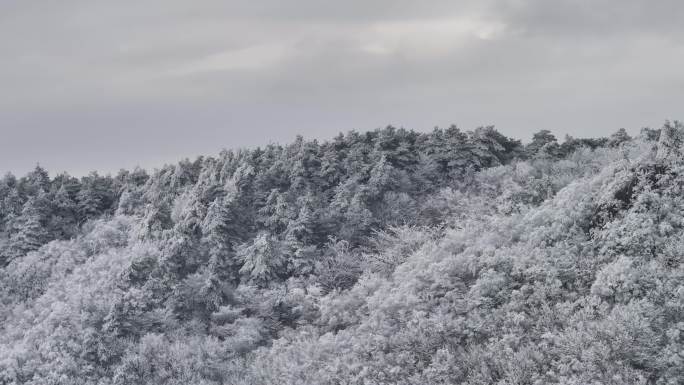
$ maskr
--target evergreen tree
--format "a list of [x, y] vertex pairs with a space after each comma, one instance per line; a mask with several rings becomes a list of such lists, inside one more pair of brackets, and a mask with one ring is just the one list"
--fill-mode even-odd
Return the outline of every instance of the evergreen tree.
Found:
[[286, 266], [287, 260], [283, 244], [275, 237], [266, 233], [261, 233], [256, 236], [252, 242], [240, 245], [237, 249], [237, 255], [243, 264], [240, 270], [247, 280], [263, 285], [276, 280], [283, 274]]
[[57, 238], [65, 238], [74, 235], [78, 223], [77, 220], [77, 204], [72, 200], [68, 191], [65, 185], [61, 185], [59, 189], [54, 195], [51, 202], [52, 210], [49, 227]]
[[476, 159], [472, 159], [472, 155], [468, 150], [468, 138], [467, 134], [463, 132], [456, 126], [452, 125], [444, 131], [444, 152], [441, 154], [442, 162], [446, 163], [447, 172], [456, 177]]
[[84, 219], [93, 218], [97, 217], [101, 213], [102, 202], [101, 198], [91, 187], [86, 187], [80, 191], [77, 197], [78, 201], [78, 208], [79, 216]]
[[38, 195], [40, 191], [49, 191], [50, 187], [50, 179], [47, 171], [38, 164], [35, 168], [19, 181], [19, 188], [22, 193], [29, 196], [34, 196]]
[[557, 158], [560, 154], [560, 149], [555, 136], [548, 130], [541, 130], [534, 134], [533, 137], [532, 142], [525, 147], [525, 153], [528, 158], [544, 157]]
[[619, 130], [614, 133], [610, 136], [607, 144], [612, 147], [616, 147], [619, 146], [624, 143], [628, 142], [632, 140], [631, 136], [628, 134], [624, 128], [620, 128]]
[[13, 183], [11, 176], [6, 176], [3, 181], [3, 187], [0, 203], [0, 229], [7, 231], [11, 230], [13, 221], [20, 215], [24, 202], [19, 194], [15, 184]]
[[678, 121], [671, 122], [667, 121], [661, 130], [657, 147], [656, 159], [662, 162], [682, 162], [682, 143], [684, 143], [684, 125]]
[[236, 258], [233, 245], [238, 243], [241, 239], [241, 235], [235, 227], [240, 225], [230, 222], [234, 222], [236, 218], [232, 218], [228, 209], [225, 204], [221, 199], [217, 198], [211, 204], [201, 225], [202, 233], [202, 242], [206, 247], [208, 255], [208, 268], [211, 274], [215, 275], [215, 279], [232, 283], [237, 283], [239, 278], [239, 264]]
[[36, 250], [42, 246], [48, 239], [48, 233], [45, 225], [46, 219], [41, 202], [41, 199], [37, 197], [30, 197], [28, 201], [24, 204], [21, 215], [16, 222], [14, 231], [10, 238], [8, 249], [4, 259], [5, 264], [15, 259], [25, 256], [28, 252]]

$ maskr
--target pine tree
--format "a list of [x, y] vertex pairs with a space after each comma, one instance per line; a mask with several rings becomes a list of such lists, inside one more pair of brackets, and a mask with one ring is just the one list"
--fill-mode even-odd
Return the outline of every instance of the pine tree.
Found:
[[657, 147], [656, 159], [662, 162], [680, 162], [683, 160], [684, 134], [684, 125], [678, 121], [671, 122], [667, 121], [661, 130], [661, 131]]
[[95, 189], [91, 183], [84, 185], [77, 195], [78, 209], [79, 214], [82, 220], [93, 218], [97, 216], [102, 212], [103, 202], [102, 198]]
[[388, 162], [386, 156], [382, 155], [378, 161], [373, 166], [369, 174], [369, 179], [367, 184], [369, 193], [373, 198], [380, 198], [385, 191], [395, 189], [399, 187], [397, 183], [396, 183], [394, 167]]
[[236, 218], [231, 218], [230, 213], [220, 198], [216, 198], [211, 204], [201, 225], [202, 235], [202, 243], [207, 251], [209, 271], [220, 281], [226, 281], [230, 283], [237, 283], [238, 279], [238, 266], [233, 246], [240, 238], [240, 234], [235, 234], [233, 222]]
[[50, 219], [50, 223], [49, 228], [61, 237], [73, 235], [77, 221], [77, 205], [71, 198], [67, 190], [66, 186], [62, 185], [56, 193], [55, 193], [51, 203], [52, 209], [52, 215]]
[[33, 170], [20, 180], [20, 187], [23, 193], [27, 195], [35, 196], [41, 191], [49, 191], [50, 185], [50, 179], [47, 171], [38, 164]]
[[620, 128], [619, 130], [612, 134], [611, 135], [608, 141], [608, 145], [611, 147], [615, 147], [619, 146], [624, 143], [632, 140], [631, 136], [628, 134], [624, 128]]
[[243, 263], [240, 271], [247, 279], [264, 285], [278, 278], [284, 271], [287, 261], [281, 242], [273, 236], [266, 233], [261, 233], [254, 238], [253, 242], [247, 243], [238, 247], [237, 252], [237, 256]]
[[10, 236], [9, 249], [5, 257], [4, 263], [9, 263], [10, 261], [23, 256], [29, 252], [39, 249], [48, 239], [48, 233], [45, 227], [45, 215], [42, 209], [39, 198], [32, 197], [24, 204], [21, 215], [17, 220], [16, 232]]
[[560, 156], [560, 146], [558, 145], [556, 137], [548, 130], [541, 130], [534, 134], [533, 137], [532, 142], [525, 147], [525, 153], [528, 158], [532, 158], [543, 157], [541, 158], [549, 157], [554, 158]]
[[4, 192], [0, 201], [0, 230], [7, 231], [11, 230], [13, 222], [20, 214], [24, 203], [16, 187], [17, 186], [8, 185]]

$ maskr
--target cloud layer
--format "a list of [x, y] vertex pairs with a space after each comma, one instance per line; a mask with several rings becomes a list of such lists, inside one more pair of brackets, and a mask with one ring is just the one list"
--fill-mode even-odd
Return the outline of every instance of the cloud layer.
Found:
[[364, 130], [391, 124], [424, 130], [455, 123], [464, 128], [493, 123], [507, 135], [526, 138], [541, 127], [578, 136], [607, 134], [622, 126], [636, 132], [643, 125], [657, 125], [667, 118], [683, 118], [678, 107], [684, 88], [684, 28], [677, 18], [684, 10], [684, 3], [672, 0], [653, 2], [642, 0], [495, 0], [465, 1], [355, 0], [343, 2], [299, 1], [219, 1], [141, 0], [134, 2], [68, 0], [40, 3], [12, 0], [0, 3], [0, 45], [4, 51], [0, 69], [0, 162], [4, 171], [23, 172], [38, 162], [51, 169], [82, 173], [92, 169], [115, 171], [118, 167], [153, 166], [202, 153], [214, 153], [223, 147], [250, 146], [291, 139], [295, 134], [325, 138], [349, 129]]

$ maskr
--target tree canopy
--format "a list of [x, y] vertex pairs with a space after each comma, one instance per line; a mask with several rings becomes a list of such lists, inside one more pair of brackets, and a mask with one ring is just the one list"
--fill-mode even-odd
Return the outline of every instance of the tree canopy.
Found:
[[426, 133], [391, 127], [363, 133], [353, 131], [323, 142], [297, 137], [291, 144], [221, 152], [153, 170], [123, 170], [115, 176], [92, 173], [79, 179], [63, 173], [52, 177], [40, 166], [22, 178], [8, 174], [0, 180], [0, 384], [589, 384], [679, 384], [684, 382], [684, 200], [683, 125], [668, 121], [661, 130], [646, 129], [633, 138], [623, 128], [607, 138], [566, 138], [561, 144], [550, 131], [539, 131], [526, 145], [487, 126], [464, 132], [455, 126]]

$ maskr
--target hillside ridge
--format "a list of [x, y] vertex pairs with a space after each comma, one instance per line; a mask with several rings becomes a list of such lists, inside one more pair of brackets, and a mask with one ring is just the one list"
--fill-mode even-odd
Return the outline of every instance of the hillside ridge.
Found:
[[657, 130], [645, 129], [634, 139], [621, 129], [608, 138], [567, 139], [560, 144], [550, 131], [539, 131], [528, 144], [503, 136], [491, 126], [464, 132], [455, 127], [423, 133], [390, 127], [365, 133], [350, 132], [323, 143], [299, 138], [289, 145], [232, 151], [166, 166], [151, 174], [139, 169], [112, 176], [91, 175], [78, 179], [63, 173], [52, 178], [40, 167], [22, 178], [7, 175], [0, 183], [0, 384], [420, 384], [678, 384], [684, 380], [684, 201], [683, 125], [675, 120]]

